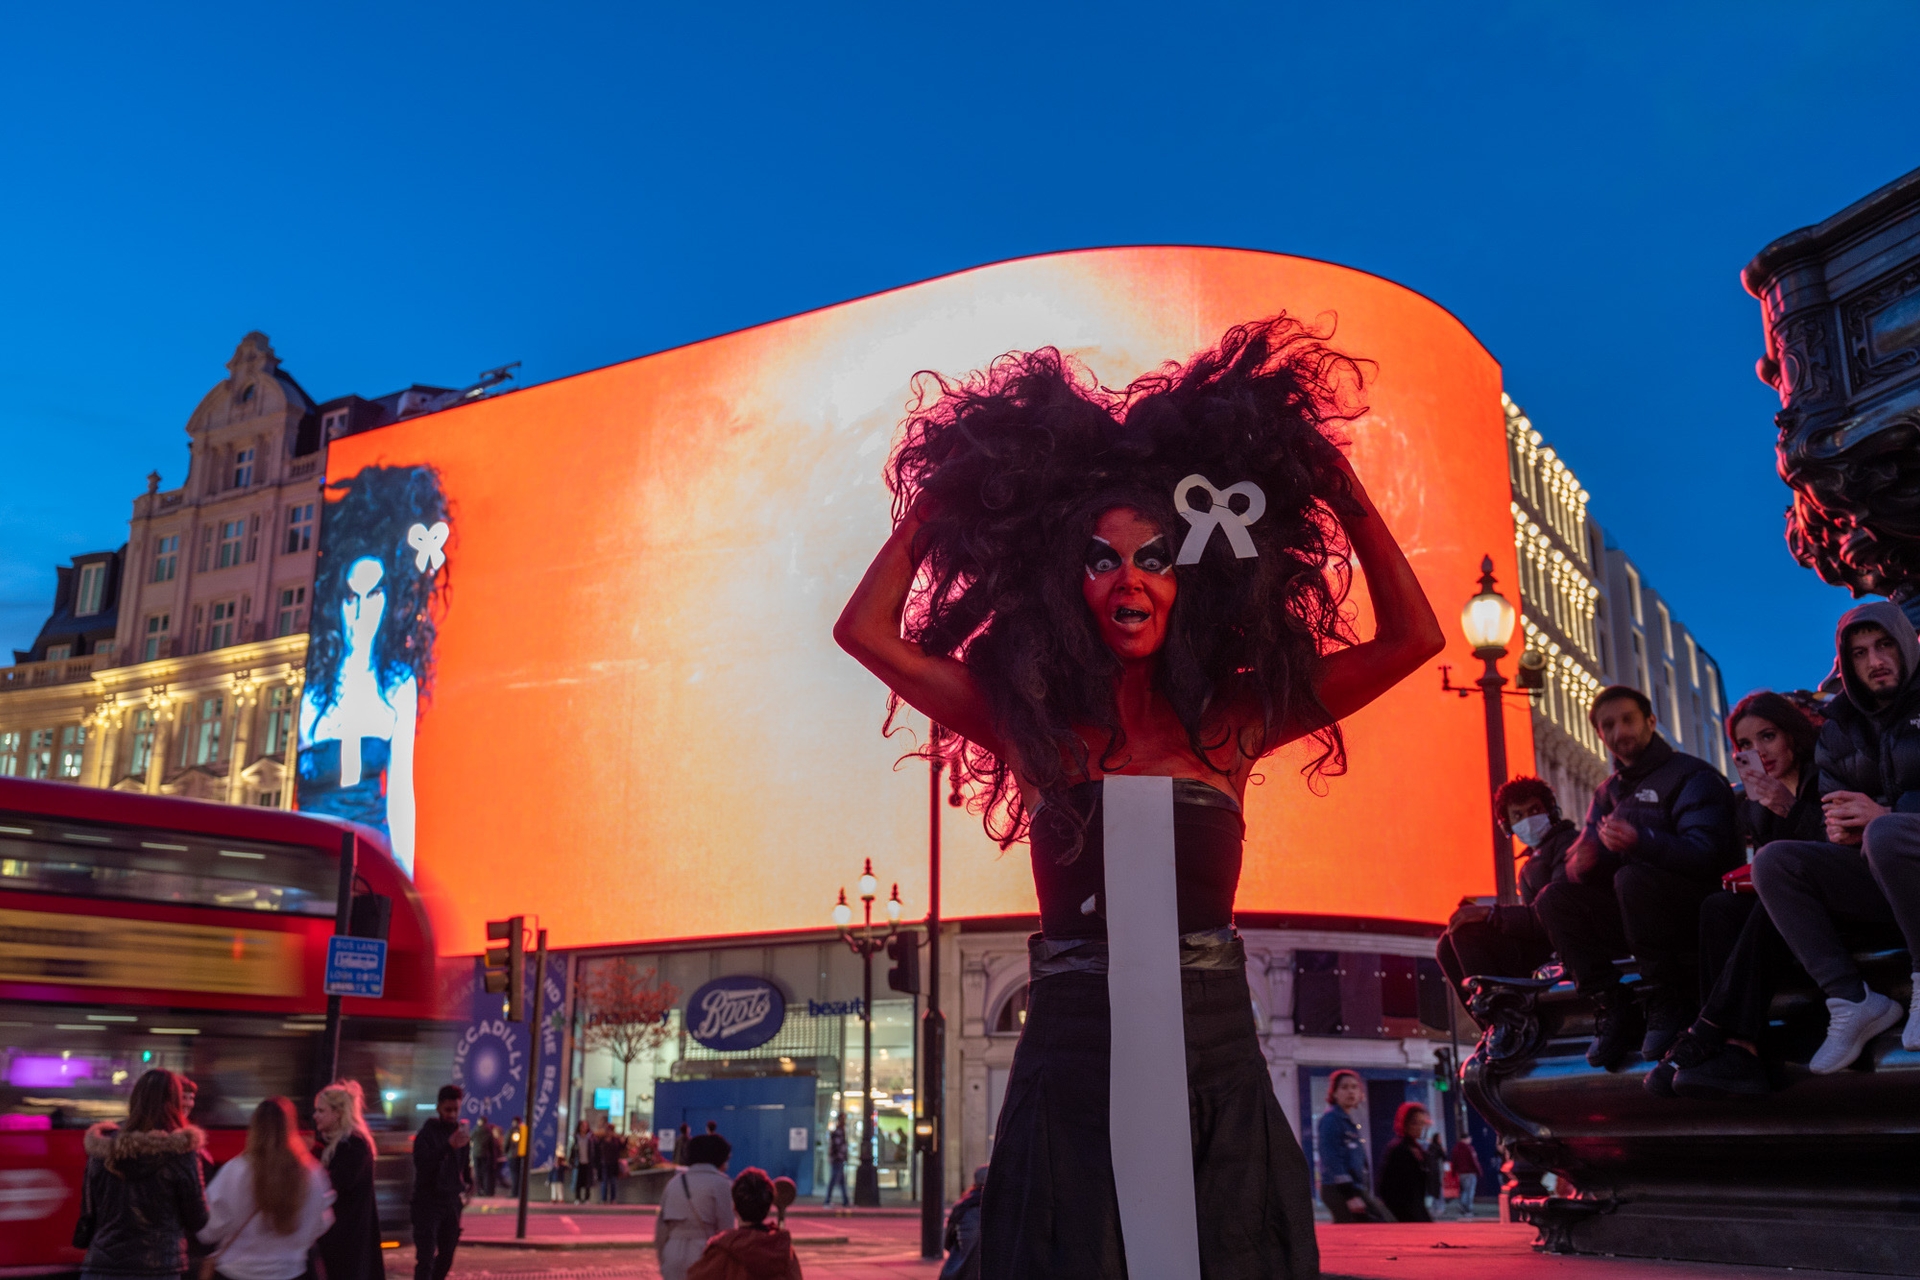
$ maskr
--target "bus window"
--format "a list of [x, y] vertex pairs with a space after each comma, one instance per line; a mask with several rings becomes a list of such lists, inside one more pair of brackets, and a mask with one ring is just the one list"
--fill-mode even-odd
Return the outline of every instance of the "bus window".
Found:
[[47, 818], [40, 815], [0, 813], [0, 889], [321, 916], [333, 915], [337, 889], [329, 860], [317, 850], [275, 846], [256, 842]]

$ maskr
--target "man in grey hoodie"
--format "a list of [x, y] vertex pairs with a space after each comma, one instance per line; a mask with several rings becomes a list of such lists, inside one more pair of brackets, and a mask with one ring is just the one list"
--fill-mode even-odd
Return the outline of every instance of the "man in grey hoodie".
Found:
[[[1762, 903], [1796, 957], [1824, 991], [1830, 1017], [1826, 1039], [1809, 1064], [1814, 1073], [1834, 1073], [1852, 1064], [1873, 1038], [1901, 1021], [1902, 1009], [1892, 998], [1866, 988], [1841, 930], [1897, 924], [1916, 963], [1920, 965], [1920, 638], [1898, 605], [1876, 601], [1847, 611], [1836, 626], [1836, 647], [1843, 692], [1831, 701], [1816, 752], [1828, 842], [1778, 841], [1763, 847], [1754, 860], [1753, 881]], [[1917, 978], [1903, 1036], [1903, 1047], [1920, 1052], [1920, 982]]]

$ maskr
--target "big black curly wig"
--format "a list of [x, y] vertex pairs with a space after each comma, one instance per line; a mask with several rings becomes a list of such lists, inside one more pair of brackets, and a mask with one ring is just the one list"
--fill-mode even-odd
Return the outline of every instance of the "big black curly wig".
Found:
[[1320, 749], [1305, 768], [1310, 776], [1339, 773], [1346, 763], [1341, 732], [1313, 691], [1322, 654], [1355, 640], [1341, 609], [1350, 581], [1345, 539], [1334, 511], [1354, 499], [1337, 457], [1338, 425], [1359, 415], [1366, 364], [1329, 347], [1332, 325], [1309, 326], [1284, 314], [1231, 328], [1214, 348], [1111, 391], [1054, 348], [1011, 354], [959, 380], [924, 373], [886, 472], [897, 521], [916, 508], [924, 519], [913, 549], [921, 570], [906, 609], [905, 634], [930, 653], [960, 658], [982, 686], [1007, 760], [979, 743], [949, 738], [941, 748], [991, 835], [1004, 846], [1025, 835], [1028, 822], [1014, 768], [1049, 806], [1087, 772], [1090, 754], [1075, 726], [1104, 731], [1101, 768], [1124, 757], [1125, 740], [1114, 693], [1120, 662], [1103, 642], [1081, 592], [1084, 551], [1099, 515], [1118, 506], [1137, 509], [1179, 547], [1188, 528], [1174, 506], [1176, 483], [1193, 473], [1225, 487], [1251, 478], [1265, 491], [1266, 513], [1249, 528], [1258, 556], [1239, 560], [1216, 533], [1198, 564], [1177, 566], [1178, 592], [1155, 679], [1203, 760], [1226, 745], [1229, 728], [1206, 735], [1204, 715], [1223, 696], [1258, 712], [1235, 718], [1259, 726], [1240, 747], [1256, 759], [1294, 736], [1311, 735]]

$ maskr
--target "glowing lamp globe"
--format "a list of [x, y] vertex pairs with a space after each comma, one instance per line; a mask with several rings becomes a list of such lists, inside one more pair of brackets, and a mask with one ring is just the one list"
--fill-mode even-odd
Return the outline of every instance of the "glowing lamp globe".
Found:
[[889, 921], [896, 922], [900, 920], [903, 912], [903, 904], [900, 899], [898, 885], [894, 884], [891, 896], [885, 905], [886, 914]]
[[852, 913], [843, 887], [840, 891], [838, 900], [831, 911], [831, 919], [835, 925], [844, 928], [850, 924], [852, 917]]
[[877, 880], [872, 872], [870, 858], [865, 862], [865, 869], [858, 882], [859, 890], [859, 896], [864, 900], [870, 901], [877, 896]]
[[1482, 562], [1481, 591], [1466, 602], [1461, 613], [1462, 630], [1477, 656], [1498, 656], [1505, 652], [1516, 625], [1516, 613], [1511, 603], [1494, 589], [1491, 559]]

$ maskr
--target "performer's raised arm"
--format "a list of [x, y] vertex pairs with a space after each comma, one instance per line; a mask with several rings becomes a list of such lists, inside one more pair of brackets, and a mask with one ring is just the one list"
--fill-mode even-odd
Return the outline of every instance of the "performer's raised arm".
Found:
[[[1445, 636], [1420, 583], [1407, 560], [1343, 453], [1338, 461], [1351, 486], [1353, 502], [1337, 504], [1336, 513], [1362, 569], [1375, 620], [1373, 638], [1326, 655], [1314, 683], [1315, 692], [1329, 716], [1337, 721], [1363, 708], [1445, 649]], [[1302, 725], [1296, 733], [1313, 727]]]
[[933, 721], [1000, 754], [986, 700], [965, 664], [951, 657], [930, 655], [902, 633], [902, 618], [917, 567], [913, 543], [923, 521], [917, 507], [904, 517], [872, 563], [838, 618], [833, 631], [835, 641], [903, 700]]

